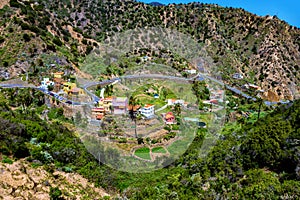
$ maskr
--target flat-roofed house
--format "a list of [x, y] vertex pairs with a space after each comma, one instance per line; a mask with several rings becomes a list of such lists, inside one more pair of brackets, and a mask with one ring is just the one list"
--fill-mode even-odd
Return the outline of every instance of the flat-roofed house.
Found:
[[105, 114], [105, 110], [103, 106], [101, 107], [93, 108], [92, 110], [92, 114], [93, 118], [97, 119], [98, 120], [104, 119], [103, 118]]
[[49, 78], [43, 78], [43, 82], [42, 80], [41, 83], [40, 88], [47, 90], [48, 90], [48, 86], [54, 86], [54, 82], [52, 80], [51, 82]]
[[235, 73], [235, 75], [234, 73], [232, 77], [235, 79], [243, 79], [244, 78], [242, 74], [238, 73]]
[[106, 112], [111, 112], [112, 103], [113, 99], [112, 97], [106, 97], [108, 98], [104, 98], [103, 102], [103, 106], [104, 106]]
[[183, 70], [186, 72], [190, 74], [196, 74], [198, 72], [194, 69], [186, 69], [188, 70]]
[[113, 111], [114, 114], [126, 114], [128, 102], [128, 98], [126, 97], [116, 97], [112, 99], [112, 103]]
[[140, 113], [147, 118], [150, 118], [154, 116], [154, 108], [155, 106], [151, 104], [146, 104], [145, 106], [140, 109], [139, 110]]
[[111, 107], [112, 109], [112, 105], [113, 97], [106, 97], [108, 98], [103, 98], [99, 100], [98, 105], [99, 106], [103, 106], [105, 110], [106, 113], [110, 113], [112, 112]]
[[62, 78], [62, 77], [64, 74], [64, 72], [56, 72], [54, 73], [53, 74], [54, 78]]
[[73, 89], [69, 90], [68, 94], [75, 95], [75, 96], [84, 94], [83, 90], [80, 88], [74, 87], [76, 88], [71, 88]]
[[187, 105], [188, 103], [181, 99], [168, 99], [166, 100], [168, 105], [171, 106], [175, 106], [176, 104], [180, 104], [182, 106], [187, 107]]

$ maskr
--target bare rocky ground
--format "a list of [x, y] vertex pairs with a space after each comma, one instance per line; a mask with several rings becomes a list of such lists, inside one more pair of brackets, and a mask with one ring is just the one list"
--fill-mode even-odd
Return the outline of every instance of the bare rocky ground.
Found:
[[4, 8], [3, 7], [9, 3], [9, 0], [1, 0], [0, 3], [0, 9]]
[[7, 200], [12, 199], [17, 200], [15, 199], [22, 200], [20, 199], [39, 200], [50, 199], [50, 187], [58, 187], [62, 192], [62, 196], [66, 199], [100, 199], [106, 196], [111, 196], [101, 188], [95, 187], [93, 183], [91, 183], [80, 175], [75, 173], [67, 173], [59, 171], [55, 171], [52, 173], [50, 173], [40, 166], [36, 168], [32, 167], [30, 163], [22, 159], [23, 160], [16, 161], [12, 164], [0, 163], [0, 199], [4, 199]]

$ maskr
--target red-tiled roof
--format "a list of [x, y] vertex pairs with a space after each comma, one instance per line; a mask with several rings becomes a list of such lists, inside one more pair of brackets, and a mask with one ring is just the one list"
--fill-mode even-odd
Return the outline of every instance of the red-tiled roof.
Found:
[[104, 107], [96, 107], [98, 108], [94, 108], [91, 110], [95, 112], [100, 111], [104, 111]]
[[63, 80], [60, 78], [55, 78], [52, 80], [56, 83], [62, 83]]
[[104, 101], [112, 101], [113, 99], [113, 97], [108, 97], [104, 98]]
[[98, 115], [97, 114], [96, 119], [100, 120], [105, 116], [103, 115]]
[[172, 112], [168, 112], [165, 116], [165, 120], [166, 119], [174, 118], [174, 116]]
[[143, 107], [148, 108], [149, 108], [155, 105], [150, 104], [147, 104]]

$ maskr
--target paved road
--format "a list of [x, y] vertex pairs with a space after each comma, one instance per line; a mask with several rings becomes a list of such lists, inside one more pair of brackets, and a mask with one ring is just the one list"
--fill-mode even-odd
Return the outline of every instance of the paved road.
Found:
[[[100, 98], [88, 90], [88, 88], [93, 86], [100, 85], [105, 85], [114, 84], [121, 80], [122, 79], [128, 79], [147, 78], [166, 79], [180, 81], [190, 81], [195, 79], [202, 80], [208, 79], [227, 88], [229, 90], [239, 95], [251, 100], [256, 101], [258, 100], [254, 97], [252, 97], [238, 89], [232, 87], [228, 85], [223, 83], [223, 82], [212, 77], [206, 75], [199, 72], [196, 76], [189, 78], [178, 77], [172, 76], [167, 76], [159, 74], [147, 74], [131, 75], [127, 75], [107, 80], [98, 82], [91, 82], [82, 86], [82, 87], [88, 95], [90, 95], [94, 103], [99, 102]], [[0, 84], [0, 87], [9, 88], [33, 88], [38, 89], [44, 93], [53, 96], [60, 101], [67, 102], [65, 103], [76, 105], [82, 105], [91, 104], [89, 103], [84, 103], [76, 102], [72, 101], [60, 96], [54, 92], [50, 92], [41, 88], [34, 87], [30, 86], [25, 86], [18, 84]], [[272, 105], [277, 104], [277, 102], [264, 101], [265, 104], [269, 106]], [[202, 67], [203, 63], [200, 63], [200, 67], [198, 64], [198, 71]], [[280, 103], [289, 103], [289, 101], [280, 101]]]
[[[235, 88], [223, 83], [223, 82], [212, 77], [206, 75], [199, 72], [199, 76], [198, 78], [199, 80], [203, 80], [208, 79], [214, 82], [224, 86], [225, 87], [229, 90], [247, 99], [254, 100], [252, 101], [257, 101], [257, 98], [251, 96], [247, 94], [236, 88]], [[286, 101], [280, 100], [279, 102], [275, 102], [265, 101], [263, 102], [268, 106], [270, 106], [275, 105], [279, 103], [285, 104], [290, 103], [290, 101]], [[200, 63], [200, 67], [198, 64], [198, 69], [200, 72], [200, 69], [203, 65], [203, 63]]]
[[93, 86], [100, 85], [114, 84], [121, 80], [122, 79], [130, 79], [147, 78], [165, 79], [166, 79], [182, 81], [190, 81], [195, 79], [200, 75], [198, 74], [195, 76], [190, 78], [186, 78], [173, 76], [169, 76], [158, 74], [140, 74], [138, 75], [127, 75], [121, 76], [117, 78], [115, 78], [108, 80], [97, 82], [91, 82], [82, 86], [84, 88], [88, 88]]
[[63, 103], [75, 105], [81, 105], [81, 103], [80, 102], [76, 102], [63, 97], [58, 95], [57, 93], [49, 91], [45, 89], [39, 87], [33, 86], [26, 86], [19, 84], [0, 84], [0, 87], [7, 88], [30, 88], [38, 90], [42, 92], [47, 95], [51, 96]]
[[26, 86], [19, 84], [0, 84], [0, 87], [7, 88], [38, 88], [34, 86]]
[[195, 79], [198, 75], [194, 77], [190, 78], [185, 78], [172, 76], [168, 76], [157, 74], [141, 74], [139, 75], [127, 75], [116, 78], [115, 78], [108, 80], [96, 82], [91, 82], [82, 86], [82, 87], [86, 92], [88, 94], [92, 97], [93, 101], [93, 102], [97, 102], [101, 99], [100, 98], [88, 90], [89, 87], [100, 85], [102, 86], [105, 85], [114, 84], [121, 80], [122, 79], [132, 79], [145, 78], [149, 78], [166, 79], [182, 81], [187, 81]]
[[98, 82], [91, 82], [82, 86], [82, 87], [87, 94], [91, 96], [94, 103], [98, 102], [100, 99], [100, 98], [88, 90], [89, 87], [100, 85], [103, 86], [103, 85], [107, 85], [115, 83], [116, 81], [120, 81], [122, 79], [118, 78], [116, 78], [112, 79]]

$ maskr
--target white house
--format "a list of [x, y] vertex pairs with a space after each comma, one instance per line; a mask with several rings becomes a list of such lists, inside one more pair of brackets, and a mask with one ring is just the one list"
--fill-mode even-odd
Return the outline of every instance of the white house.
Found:
[[260, 87], [254, 84], [248, 83], [246, 85], [245, 83], [242, 87], [243, 89], [247, 89], [252, 88], [253, 89], [260, 90]]
[[244, 78], [242, 74], [238, 73], [235, 73], [235, 75], [234, 73], [232, 77], [235, 79], [243, 79]]
[[154, 108], [155, 106], [151, 104], [146, 104], [145, 106], [139, 109], [139, 112], [144, 116], [147, 118], [152, 118], [150, 117], [154, 116]]
[[192, 70], [183, 70], [186, 72], [190, 74], [196, 74], [198, 72], [194, 69], [190, 69]]
[[184, 100], [180, 99], [167, 99], [167, 102], [168, 106], [174, 106], [176, 104], [180, 104], [181, 106], [185, 106], [186, 108], [187, 104]]
[[51, 82], [49, 78], [43, 78], [43, 82], [42, 80], [41, 83], [40, 88], [47, 90], [48, 90], [48, 86], [54, 86], [55, 83], [52, 81]]

